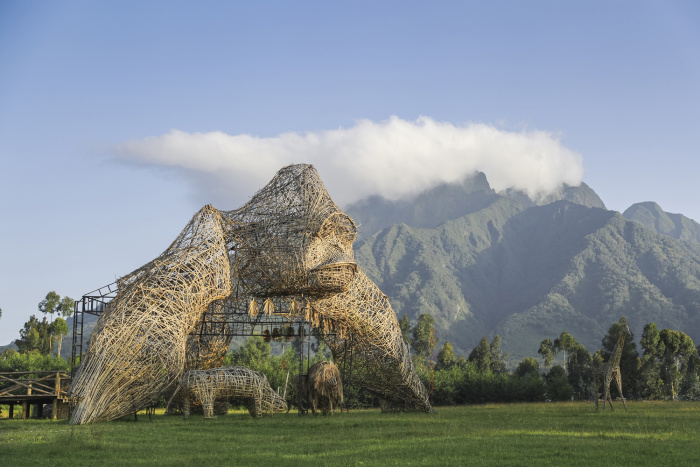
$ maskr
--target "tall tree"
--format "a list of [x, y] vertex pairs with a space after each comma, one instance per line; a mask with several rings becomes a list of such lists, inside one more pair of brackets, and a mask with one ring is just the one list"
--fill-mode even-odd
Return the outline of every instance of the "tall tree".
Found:
[[592, 371], [592, 358], [590, 354], [582, 344], [578, 344], [568, 350], [568, 360], [566, 370], [568, 377], [569, 384], [573, 387], [574, 395], [577, 399], [587, 399], [590, 395], [590, 388], [593, 382]]
[[524, 377], [528, 375], [539, 375], [539, 364], [534, 358], [530, 357], [525, 357], [519, 364], [514, 373], [517, 377]]
[[[641, 344], [644, 349], [639, 379], [640, 383], [644, 385], [643, 395], [650, 398], [657, 398], [662, 397], [675, 399], [679, 391], [679, 384], [689, 371], [694, 373], [697, 359], [697, 350], [691, 338], [684, 333], [669, 329], [658, 330], [654, 323], [649, 323], [644, 328]], [[686, 387], [693, 382], [689, 375]]]
[[63, 296], [55, 312], [59, 313], [63, 317], [71, 317], [74, 311], [75, 301], [71, 298], [67, 296]]
[[574, 349], [578, 346], [578, 342], [567, 331], [563, 331], [560, 336], [560, 337], [555, 339], [553, 343], [553, 347], [556, 353], [564, 350], [564, 358], [565, 368], [566, 368], [568, 357], [569, 352]]
[[684, 333], [668, 329], [663, 329], [659, 335], [659, 341], [663, 346], [663, 352], [660, 356], [661, 362], [661, 377], [666, 387], [666, 393], [670, 398], [675, 399], [677, 392], [678, 385], [686, 370], [685, 366], [692, 356], [697, 355], [697, 351], [691, 338]]
[[40, 301], [38, 305], [38, 310], [46, 315], [47, 314], [51, 315], [51, 320], [53, 320], [53, 314], [57, 312], [60, 306], [61, 301], [61, 297], [54, 291], [50, 291], [43, 300]]
[[438, 353], [437, 359], [436, 370], [443, 370], [452, 368], [456, 363], [456, 357], [454, 352], [452, 346], [449, 341], [446, 341], [444, 345], [440, 349]]
[[540, 343], [540, 347], [538, 353], [543, 357], [544, 361], [544, 365], [547, 369], [551, 367], [555, 357], [556, 353], [554, 346], [550, 339], [551, 338], [546, 338]]
[[644, 328], [640, 342], [644, 354], [641, 358], [637, 381], [639, 394], [642, 398], [651, 400], [664, 398], [664, 385], [661, 376], [661, 366], [657, 357], [660, 353], [660, 332], [654, 323], [647, 323]]
[[432, 342], [434, 331], [434, 320], [430, 314], [421, 314], [418, 319], [418, 322], [412, 330], [412, 340], [411, 344], [416, 355], [428, 359], [430, 358], [432, 350]]
[[399, 327], [403, 338], [407, 345], [411, 345], [411, 340], [409, 335], [410, 331], [410, 323], [407, 314], [404, 314], [402, 318], [399, 321]]
[[495, 374], [499, 374], [507, 372], [506, 364], [506, 360], [510, 354], [507, 352], [504, 354], [502, 353], [501, 348], [502, 341], [500, 335], [496, 334], [489, 345], [490, 349], [490, 367], [491, 371]]
[[490, 345], [485, 335], [481, 340], [477, 347], [474, 348], [468, 357], [468, 361], [474, 363], [479, 371], [483, 371], [490, 370], [491, 366], [491, 352]]
[[60, 357], [61, 355], [62, 338], [68, 333], [69, 329], [66, 322], [62, 317], [58, 317], [51, 324], [52, 335], [56, 336], [57, 344], [57, 352], [56, 356]]
[[21, 338], [14, 341], [21, 353], [27, 353], [36, 351], [43, 355], [49, 355], [51, 351], [51, 331], [49, 322], [44, 317], [40, 322], [33, 314], [23, 327], [19, 332]]
[[[73, 299], [67, 296], [61, 297], [54, 291], [50, 291], [42, 301], [38, 305], [38, 310], [45, 314], [50, 314], [52, 323], [53, 321], [53, 314], [56, 313], [60, 316], [67, 317], [72, 315], [75, 303]], [[54, 328], [50, 327], [49, 347], [52, 351], [53, 345]], [[59, 355], [60, 353], [60, 341], [59, 343]], [[66, 330], [64, 334], [68, 332], [66, 327]], [[65, 325], [65, 320], [62, 324]]]

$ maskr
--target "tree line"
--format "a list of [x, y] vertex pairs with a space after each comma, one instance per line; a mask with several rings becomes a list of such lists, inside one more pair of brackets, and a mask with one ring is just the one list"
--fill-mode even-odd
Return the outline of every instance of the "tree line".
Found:
[[[488, 402], [591, 400], [602, 391], [593, 385], [593, 371], [608, 361], [626, 323], [624, 316], [620, 321], [612, 324], [601, 342], [601, 347], [592, 355], [565, 330], [558, 337], [543, 339], [537, 352], [543, 362], [542, 368], [534, 357], [525, 357], [512, 372], [506, 370], [504, 356], [500, 351], [500, 338], [497, 334], [489, 344], [485, 336], [467, 358], [455, 356], [449, 341], [443, 344], [432, 369], [433, 388], [432, 401], [437, 405]], [[662, 400], [700, 400], [700, 360], [698, 350], [689, 336], [682, 332], [669, 329], [659, 330], [653, 322], [645, 325], [640, 341], [641, 355], [633, 339], [627, 339], [624, 344], [620, 363], [624, 398], [629, 399]], [[425, 384], [431, 379], [424, 365], [416, 365]], [[564, 365], [554, 364], [555, 358], [563, 353]], [[619, 396], [615, 385], [610, 385], [613, 397]]]
[[[598, 349], [592, 354], [565, 330], [558, 336], [544, 339], [536, 350], [538, 358], [526, 357], [509, 371], [507, 363], [508, 354], [501, 351], [502, 341], [498, 334], [489, 341], [485, 336], [468, 356], [456, 355], [449, 340], [438, 347], [433, 318], [428, 314], [421, 314], [413, 326], [405, 313], [399, 321], [399, 327], [404, 340], [410, 348], [417, 373], [427, 388], [431, 389], [431, 400], [436, 405], [493, 402], [591, 400], [601, 390], [593, 387], [593, 371], [609, 359], [625, 324], [625, 319], [611, 324]], [[624, 395], [627, 399], [666, 400], [680, 399], [700, 400], [700, 360], [697, 347], [689, 336], [679, 330], [660, 329], [653, 323], [648, 323], [643, 330], [638, 349], [634, 339], [627, 339], [622, 350], [621, 369]], [[62, 297], [52, 290], [36, 307], [45, 316], [40, 320], [33, 314], [19, 332], [20, 338], [15, 341], [18, 351], [7, 349], [0, 356], [0, 371], [26, 371], [69, 370], [69, 363], [60, 357], [60, 341], [69, 330], [63, 318], [72, 315], [74, 303], [70, 297]], [[227, 354], [224, 364], [244, 366], [265, 373], [273, 388], [283, 388], [299, 371], [300, 342], [296, 339], [286, 340], [273, 346], [263, 338], [251, 337]], [[345, 392], [350, 405], [378, 405], [380, 400], [362, 389], [348, 387]], [[316, 339], [310, 363], [333, 358], [321, 339]], [[613, 398], [618, 395], [613, 384]]]
[[[0, 356], [0, 371], [30, 371], [69, 370], [70, 364], [60, 357], [62, 339], [70, 331], [65, 319], [73, 314], [75, 301], [67, 296], [62, 297], [54, 291], [50, 291], [38, 304], [36, 309], [44, 315], [40, 320], [34, 313], [19, 331], [19, 339], [13, 341], [18, 350], [8, 348]], [[54, 318], [55, 313], [58, 317]]]

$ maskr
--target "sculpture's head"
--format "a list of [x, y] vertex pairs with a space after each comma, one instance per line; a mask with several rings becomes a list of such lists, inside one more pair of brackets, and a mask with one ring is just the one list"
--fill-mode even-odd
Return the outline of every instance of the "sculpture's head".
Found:
[[272, 389], [264, 373], [258, 372], [252, 372], [257, 375], [260, 386], [261, 404], [263, 412], [269, 414], [279, 413], [287, 411], [287, 404], [283, 397], [277, 392]]
[[633, 337], [633, 333], [629, 327], [625, 317], [623, 315], [619, 321], [620, 326], [623, 334], [625, 334], [627, 338], [629, 338]]
[[229, 220], [228, 245], [232, 266], [232, 272], [250, 294], [259, 297], [297, 295], [326, 296], [347, 291], [357, 271], [357, 267], [353, 257], [352, 244], [356, 236], [356, 225], [331, 199], [315, 169], [310, 165], [293, 165], [281, 169], [269, 184], [257, 193], [248, 203], [238, 210], [222, 213]]

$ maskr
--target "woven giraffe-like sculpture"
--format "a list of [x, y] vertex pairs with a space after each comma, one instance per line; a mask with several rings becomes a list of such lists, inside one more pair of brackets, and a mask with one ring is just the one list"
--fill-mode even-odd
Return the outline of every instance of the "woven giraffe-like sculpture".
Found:
[[[633, 336], [629, 328], [624, 317], [620, 319], [621, 330], [620, 335], [614, 347], [609, 361], [593, 371], [593, 380], [595, 396], [595, 402], [596, 410], [598, 410], [600, 395], [603, 395], [603, 413], [606, 407], [606, 402], [609, 402], [611, 410], [614, 410], [610, 393], [610, 384], [614, 378], [626, 412], [627, 409], [622, 389], [622, 382], [620, 368], [620, 362], [626, 336]], [[602, 385], [603, 392], [598, 394], [598, 388]]]
[[[230, 341], [225, 332], [233, 319], [253, 325], [259, 313], [309, 323], [325, 339], [339, 365], [351, 357], [353, 369], [351, 382], [369, 389], [399, 408], [432, 412], [427, 393], [415, 371], [408, 348], [403, 340], [396, 316], [385, 295], [355, 264], [352, 247], [357, 232], [354, 222], [333, 202], [313, 166], [301, 164], [285, 167], [243, 207], [233, 211], [220, 211], [208, 205], [196, 215], [174, 243], [159, 257], [118, 281], [119, 292], [102, 314], [94, 331], [89, 349], [73, 381], [70, 394], [79, 402], [70, 421], [77, 424], [115, 419], [147, 406], [174, 387], [187, 369], [221, 365]], [[198, 335], [195, 330], [198, 326], [219, 331], [222, 337]]]
[[252, 417], [259, 418], [264, 414], [287, 411], [287, 403], [270, 386], [264, 374], [242, 367], [224, 367], [205, 370], [190, 370], [185, 373], [177, 390], [183, 401], [183, 412], [185, 419], [190, 417], [190, 407], [193, 400], [198, 401], [202, 404], [205, 418], [214, 418], [214, 404], [217, 400], [228, 399], [243, 399]]

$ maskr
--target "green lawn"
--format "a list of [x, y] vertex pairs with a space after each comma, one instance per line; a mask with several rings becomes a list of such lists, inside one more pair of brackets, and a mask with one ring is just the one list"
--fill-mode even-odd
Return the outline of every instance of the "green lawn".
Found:
[[0, 465], [130, 465], [134, 464], [199, 465], [468, 465], [700, 465], [700, 403], [664, 402], [629, 402], [629, 414], [618, 403], [616, 412], [596, 413], [592, 403], [502, 404], [438, 408], [436, 414], [408, 413], [383, 414], [376, 410], [361, 410], [324, 417], [289, 415], [281, 414], [256, 420], [243, 412], [233, 412], [211, 421], [196, 415], [186, 421], [182, 417], [157, 414], [151, 421], [142, 413], [136, 423], [132, 417], [119, 421], [83, 426], [70, 426], [64, 421], [0, 419]]

